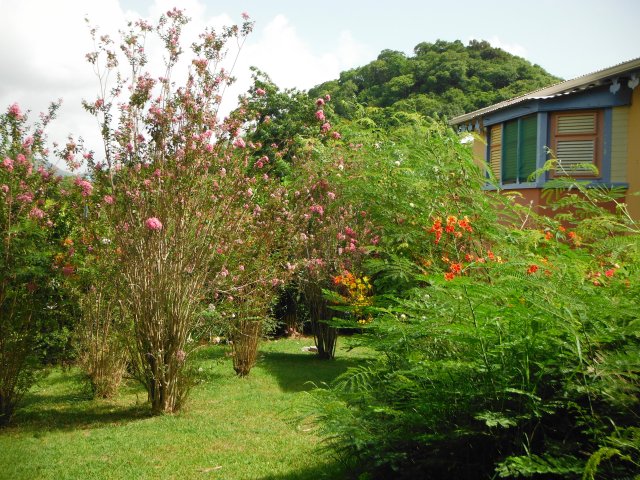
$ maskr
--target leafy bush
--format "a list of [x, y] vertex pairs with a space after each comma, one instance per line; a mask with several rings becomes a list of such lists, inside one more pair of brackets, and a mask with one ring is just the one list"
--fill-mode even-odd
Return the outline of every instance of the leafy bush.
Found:
[[54, 358], [47, 349], [55, 348], [56, 343], [66, 343], [58, 324], [65, 313], [65, 302], [61, 285], [62, 274], [70, 273], [67, 266], [54, 261], [54, 257], [60, 246], [60, 236], [64, 234], [64, 227], [58, 220], [61, 204], [59, 180], [47, 166], [43, 128], [54, 116], [57, 106], [53, 105], [47, 115], [43, 115], [42, 123], [30, 128], [25, 115], [16, 103], [0, 116], [0, 219], [0, 426], [8, 423], [22, 394], [33, 384], [47, 354]]
[[578, 220], [565, 213], [563, 224], [548, 218], [536, 218], [502, 196], [491, 196], [481, 191], [484, 175], [472, 164], [471, 155], [452, 133], [434, 123], [422, 136], [405, 137], [362, 159], [369, 176], [353, 187], [353, 194], [370, 199], [370, 219], [381, 228], [381, 241], [368, 265], [376, 292], [373, 322], [366, 327], [363, 342], [381, 352], [376, 362], [346, 373], [330, 388], [315, 392], [317, 423], [338, 454], [357, 471], [378, 478], [476, 478], [511, 477], [574, 478], [584, 477], [619, 478], [639, 472], [637, 435], [640, 359], [638, 347], [640, 231], [626, 215], [616, 216], [596, 207], [589, 189], [572, 199], [576, 212], [590, 212]]

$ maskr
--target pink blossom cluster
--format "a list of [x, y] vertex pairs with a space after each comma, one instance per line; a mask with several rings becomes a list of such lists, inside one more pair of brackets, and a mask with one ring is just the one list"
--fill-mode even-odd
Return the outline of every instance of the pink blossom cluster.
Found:
[[2, 167], [6, 169], [10, 172], [12, 172], [14, 168], [14, 163], [12, 159], [8, 157], [5, 157], [2, 163], [1, 162]]
[[18, 120], [19, 120], [23, 119], [23, 114], [19, 106], [16, 102], [9, 107], [8, 112], [9, 114]]
[[145, 227], [150, 230], [154, 231], [158, 231], [162, 229], [163, 225], [160, 220], [156, 217], [149, 217], [145, 222]]
[[317, 204], [310, 206], [310, 211], [313, 213], [317, 213], [318, 215], [323, 216], [324, 214], [324, 210], [323, 206]]
[[93, 185], [88, 181], [77, 177], [74, 183], [81, 188], [81, 194], [84, 198], [90, 196], [93, 190]]

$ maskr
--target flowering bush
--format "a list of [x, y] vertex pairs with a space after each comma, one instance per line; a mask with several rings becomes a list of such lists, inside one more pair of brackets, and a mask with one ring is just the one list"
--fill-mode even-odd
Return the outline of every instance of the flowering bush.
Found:
[[490, 477], [585, 478], [622, 478], [637, 472], [639, 451], [637, 412], [640, 375], [637, 332], [640, 244], [638, 228], [620, 204], [617, 215], [598, 208], [596, 198], [611, 201], [602, 191], [584, 191], [572, 200], [579, 215], [563, 214], [560, 219], [540, 218], [506, 199], [481, 192], [484, 174], [472, 164], [471, 155], [452, 132], [435, 124], [420, 140], [395, 138], [395, 155], [383, 158], [384, 143], [363, 158], [369, 172], [350, 192], [370, 200], [368, 212], [382, 238], [364, 266], [375, 287], [373, 306], [366, 308], [375, 318], [365, 330], [367, 345], [380, 351], [380, 359], [343, 375], [331, 389], [317, 391], [319, 425], [348, 464], [377, 478], [486, 478]]
[[[287, 212], [279, 184], [267, 175], [251, 175], [249, 168], [253, 147], [241, 137], [243, 123], [240, 111], [225, 122], [216, 117], [225, 87], [231, 80], [230, 73], [220, 66], [226, 54], [226, 41], [233, 39], [241, 44], [253, 27], [247, 19], [242, 25], [223, 28], [221, 32], [206, 30], [192, 47], [194, 53], [184, 86], [175, 87], [172, 76], [181, 59], [180, 34], [189, 19], [176, 8], [161, 17], [156, 28], [141, 20], [124, 35], [122, 49], [131, 73], [127, 84], [120, 75], [113, 89], [102, 84], [98, 100], [85, 103], [85, 109], [99, 118], [105, 143], [105, 158], [97, 162], [92, 152], [85, 152], [90, 176], [76, 185], [88, 203], [90, 221], [87, 232], [97, 263], [106, 238], [110, 255], [115, 255], [118, 267], [113, 280], [122, 314], [131, 321], [133, 330], [133, 370], [147, 389], [154, 412], [174, 412], [181, 406], [191, 384], [187, 373], [194, 338], [202, 321], [202, 305], [213, 304], [223, 311], [230, 305], [239, 310], [249, 296], [269, 300], [271, 291], [276, 289], [285, 270], [269, 236], [286, 224]], [[160, 78], [145, 72], [144, 39], [154, 31], [165, 46], [166, 73]], [[87, 56], [89, 62], [108, 71], [117, 69], [119, 59], [108, 36], [101, 36], [98, 50]], [[80, 151], [79, 142], [69, 142], [63, 155], [72, 165]], [[120, 98], [128, 90], [128, 99]]]
[[65, 303], [61, 299], [60, 273], [64, 273], [64, 267], [54, 261], [59, 236], [65, 228], [58, 221], [60, 206], [59, 179], [48, 166], [43, 129], [54, 116], [57, 106], [53, 104], [48, 114], [42, 115], [41, 122], [30, 129], [26, 115], [16, 103], [0, 115], [0, 219], [0, 426], [8, 423], [21, 396], [33, 383], [35, 375], [41, 367], [41, 361], [49, 337], [56, 332], [56, 323]]

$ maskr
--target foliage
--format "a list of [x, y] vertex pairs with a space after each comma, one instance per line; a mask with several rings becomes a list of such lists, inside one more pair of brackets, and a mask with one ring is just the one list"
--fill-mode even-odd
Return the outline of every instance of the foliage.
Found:
[[53, 261], [60, 244], [60, 236], [65, 234], [63, 222], [59, 222], [62, 200], [58, 184], [60, 179], [47, 167], [44, 128], [53, 117], [59, 105], [52, 105], [48, 114], [43, 114], [40, 123], [30, 127], [26, 116], [16, 103], [0, 115], [0, 226], [0, 426], [4, 426], [10, 421], [17, 403], [25, 392], [33, 383], [47, 356], [56, 357], [50, 350], [58, 343], [66, 343], [65, 335], [60, 326], [67, 312], [67, 304], [61, 284], [62, 274], [69, 274], [67, 266]]
[[[156, 28], [144, 21], [135, 22], [123, 35], [121, 48], [131, 76], [117, 75], [112, 89], [104, 81], [118, 71], [119, 58], [108, 35], [99, 37], [95, 28], [90, 32], [99, 45], [86, 59], [96, 68], [101, 85], [98, 100], [85, 102], [85, 109], [97, 117], [102, 126], [105, 160], [95, 161], [92, 152], [85, 153], [91, 178], [76, 180], [77, 189], [87, 203], [82, 215], [89, 216], [82, 234], [88, 240], [84, 246], [88, 260], [100, 271], [114, 267], [107, 292], [113, 292], [122, 316], [133, 326], [130, 345], [133, 374], [145, 385], [154, 413], [178, 411], [191, 387], [189, 360], [205, 317], [201, 314], [204, 305], [212, 304], [221, 313], [237, 310], [255, 319], [265, 315], [288, 268], [281, 261], [278, 232], [286, 231], [286, 199], [279, 183], [266, 175], [248, 174], [254, 148], [241, 137], [243, 120], [236, 115], [221, 123], [216, 116], [225, 86], [233, 80], [220, 65], [227, 53], [227, 41], [242, 43], [253, 27], [246, 14], [242, 25], [223, 28], [220, 32], [206, 30], [192, 46], [193, 56], [184, 85], [177, 87], [173, 80], [174, 70], [179, 71], [183, 51], [180, 45], [180, 35], [189, 18], [175, 8], [161, 17]], [[144, 44], [154, 31], [165, 48], [165, 73], [158, 78], [145, 71], [147, 65]], [[77, 164], [76, 155], [82, 151], [80, 142], [70, 142], [62, 153], [72, 168]], [[89, 282], [87, 293], [97, 287]]]
[[458, 40], [451, 42], [439, 40], [434, 43], [423, 42], [414, 47], [414, 56], [408, 57], [401, 52], [384, 49], [372, 63], [340, 73], [339, 79], [323, 83], [310, 91], [311, 96], [319, 96], [329, 92], [334, 98], [336, 113], [347, 118], [356, 119], [365, 116], [374, 117], [378, 123], [393, 123], [403, 112], [420, 114], [424, 116], [439, 116], [450, 117], [474, 110], [556, 83], [560, 79], [549, 74], [540, 67], [491, 45], [485, 41], [471, 40], [467, 46]]
[[[614, 215], [597, 206], [604, 192], [584, 189], [571, 200], [579, 218], [565, 212], [561, 219], [536, 218], [502, 196], [486, 194], [479, 188], [485, 177], [472, 163], [471, 154], [448, 129], [433, 123], [424, 135], [409, 135], [395, 144], [379, 144], [379, 150], [394, 148], [396, 155], [366, 153], [363, 181], [353, 185], [352, 194], [369, 199], [369, 219], [380, 228], [381, 239], [367, 265], [375, 289], [373, 321], [366, 326], [363, 342], [381, 352], [378, 360], [344, 374], [331, 388], [316, 392], [318, 426], [347, 464], [376, 478], [481, 478], [504, 477], [579, 478], [581, 474], [613, 479], [638, 473], [637, 442], [630, 433], [637, 429], [640, 361], [638, 354], [638, 261], [640, 257], [638, 227], [627, 215]], [[403, 150], [411, 155], [398, 157]]]

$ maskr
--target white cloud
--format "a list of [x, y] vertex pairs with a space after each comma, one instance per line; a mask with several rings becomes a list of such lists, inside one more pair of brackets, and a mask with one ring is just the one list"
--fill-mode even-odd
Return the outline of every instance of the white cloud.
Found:
[[487, 41], [493, 46], [501, 49], [514, 55], [526, 58], [527, 54], [527, 51], [525, 47], [517, 43], [508, 43], [503, 41], [497, 36], [493, 36]]

